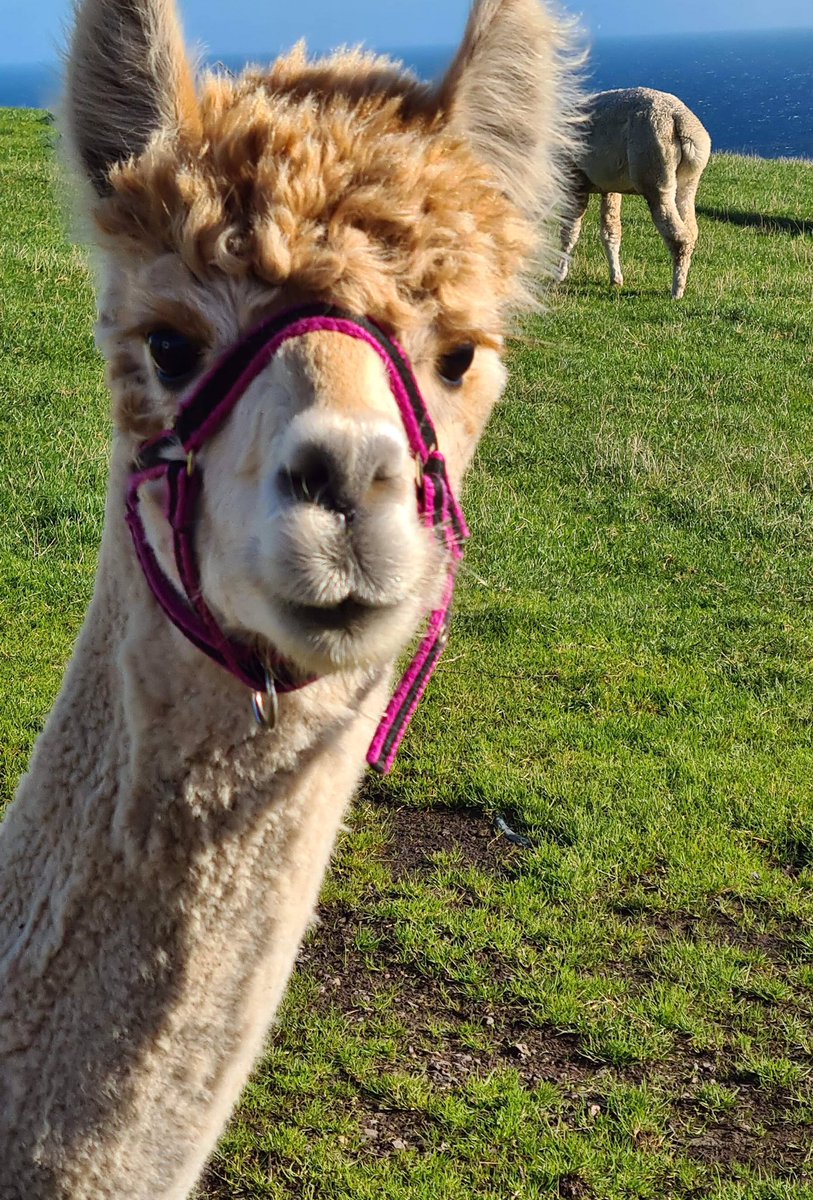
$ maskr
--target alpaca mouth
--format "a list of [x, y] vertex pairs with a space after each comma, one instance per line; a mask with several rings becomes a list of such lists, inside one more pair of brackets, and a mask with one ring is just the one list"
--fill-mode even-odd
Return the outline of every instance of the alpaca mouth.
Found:
[[350, 596], [337, 604], [326, 606], [311, 605], [288, 602], [285, 607], [289, 616], [301, 624], [303, 628], [311, 632], [322, 631], [334, 631], [351, 632], [374, 617], [392, 610], [393, 605], [378, 605], [364, 602]]
[[408, 642], [420, 617], [421, 602], [416, 595], [392, 601], [361, 600], [351, 594], [336, 604], [318, 605], [276, 599], [273, 606], [275, 628], [269, 631], [271, 644], [301, 670], [318, 674], [358, 667], [379, 666], [393, 658]]

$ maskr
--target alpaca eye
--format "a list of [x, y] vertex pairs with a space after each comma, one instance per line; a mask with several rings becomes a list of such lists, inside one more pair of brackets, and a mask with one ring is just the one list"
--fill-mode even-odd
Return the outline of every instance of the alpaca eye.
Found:
[[171, 329], [159, 329], [148, 334], [146, 340], [160, 382], [170, 388], [181, 387], [197, 369], [200, 359], [200, 347], [183, 334]]
[[475, 347], [470, 344], [465, 344], [441, 356], [436, 365], [437, 373], [443, 381], [450, 386], [456, 387], [460, 385], [464, 376], [472, 364], [475, 353]]

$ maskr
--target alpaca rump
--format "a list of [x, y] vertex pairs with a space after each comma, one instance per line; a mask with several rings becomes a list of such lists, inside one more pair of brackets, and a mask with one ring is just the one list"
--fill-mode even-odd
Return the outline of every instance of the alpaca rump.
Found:
[[[537, 0], [479, 0], [449, 74], [436, 89], [420, 84], [390, 62], [351, 51], [314, 64], [298, 49], [266, 71], [253, 70], [237, 80], [193, 76], [170, 0], [82, 0], [68, 58], [65, 121], [100, 265], [97, 338], [106, 360], [115, 423], [106, 516], [93, 599], [58, 697], [0, 833], [0, 1197], [15, 1200], [179, 1200], [193, 1188], [256, 1058], [287, 981], [369, 742], [385, 704], [394, 662], [443, 591], [451, 552], [417, 513], [413, 457], [382, 360], [367, 343], [324, 328], [293, 336], [257, 375], [199, 456], [206, 480], [195, 512], [194, 543], [201, 596], [223, 630], [261, 655], [279, 654], [312, 683], [280, 698], [277, 726], [269, 733], [253, 723], [245, 686], [189, 643], [165, 617], [143, 578], [123, 517], [127, 482], [143, 439], [168, 427], [206, 369], [259, 322], [298, 304], [334, 304], [375, 322], [406, 349], [456, 488], [506, 378], [500, 355], [508, 319], [528, 301], [526, 279], [544, 222], [556, 214], [574, 97], [567, 32]], [[165, 577], [179, 586], [163, 479], [138, 490], [145, 538]]]
[[696, 192], [711, 152], [711, 139], [700, 121], [676, 96], [646, 88], [611, 90], [593, 95], [586, 104], [584, 136], [570, 167], [571, 204], [561, 235], [562, 258], [558, 274], [560, 282], [566, 278], [591, 193], [601, 194], [601, 234], [614, 287], [624, 285], [620, 258], [622, 194], [637, 194], [645, 197], [656, 226], [669, 251], [673, 264], [672, 297], [678, 299], [683, 296], [698, 234], [695, 207]]

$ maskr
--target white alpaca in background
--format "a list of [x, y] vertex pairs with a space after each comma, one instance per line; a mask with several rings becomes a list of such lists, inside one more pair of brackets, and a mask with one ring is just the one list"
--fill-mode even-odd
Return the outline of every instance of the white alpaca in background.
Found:
[[559, 282], [566, 278], [591, 193], [601, 194], [601, 235], [609, 265], [611, 282], [615, 287], [624, 284], [620, 259], [622, 194], [643, 195], [673, 261], [672, 297], [678, 299], [683, 296], [698, 232], [695, 210], [695, 195], [711, 152], [711, 138], [699, 120], [676, 96], [644, 87], [600, 92], [589, 98], [585, 109], [586, 121], [577, 157], [571, 171], [571, 207], [561, 233], [562, 257], [558, 276]]

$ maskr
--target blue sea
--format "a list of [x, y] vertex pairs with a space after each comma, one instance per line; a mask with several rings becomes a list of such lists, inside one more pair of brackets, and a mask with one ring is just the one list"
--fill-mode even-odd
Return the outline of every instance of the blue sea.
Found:
[[[696, 112], [710, 132], [715, 149], [754, 154], [771, 158], [787, 156], [813, 159], [813, 29], [764, 33], [739, 33], [599, 39], [593, 45], [585, 80], [592, 90], [645, 85], [676, 94]], [[0, 106], [51, 107], [59, 91], [56, 70], [46, 64], [0, 67]], [[436, 77], [450, 60], [450, 48], [389, 50], [427, 80]], [[219, 60], [230, 69], [239, 70], [246, 59], [232, 56]], [[274, 54], [252, 56], [253, 61], [268, 61]]]

